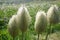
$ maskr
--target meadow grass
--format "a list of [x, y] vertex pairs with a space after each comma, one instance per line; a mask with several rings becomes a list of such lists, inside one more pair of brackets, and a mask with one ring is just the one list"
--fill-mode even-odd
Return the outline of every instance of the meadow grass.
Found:
[[[33, 4], [31, 3], [26, 4], [26, 8], [27, 7], [30, 14], [32, 18], [32, 21], [29, 27], [28, 28], [26, 33], [25, 34], [25, 39], [28, 40], [36, 40], [37, 38], [37, 34], [34, 29], [34, 25], [36, 13], [41, 10], [45, 11], [46, 13], [47, 11], [51, 5], [55, 4], [59, 6], [59, 10], [60, 10], [60, 3], [58, 2], [44, 2], [42, 3], [36, 3], [38, 4], [34, 3]], [[5, 6], [2, 5], [1, 9], [0, 7], [0, 37], [1, 35], [0, 39], [2, 40], [12, 40], [12, 38], [9, 34], [7, 30], [7, 26], [9, 19], [13, 16], [11, 15], [17, 14], [17, 11], [20, 6], [21, 5], [9, 5]], [[58, 25], [53, 25], [56, 27], [53, 27], [54, 31], [51, 35], [50, 33], [50, 36], [53, 35], [51, 36], [55, 38], [52, 39], [51, 37], [49, 37], [50, 39], [51, 40], [60, 40], [59, 37], [60, 39], [60, 33], [59, 35], [60, 31], [60, 24], [56, 24]], [[46, 32], [47, 31], [43, 32], [41, 38], [44, 39], [45, 37]], [[21, 40], [21, 35], [22, 37], [21, 32], [19, 36]], [[17, 36], [16, 40], [18, 38]], [[2, 20], [2, 21], [1, 22], [1, 20]], [[3, 24], [3, 25], [2, 26], [2, 24]], [[1, 38], [2, 38], [3, 39], [1, 39]], [[56, 38], [58, 39], [55, 39]], [[60, 12], [59, 12], [59, 13], [60, 13]]]

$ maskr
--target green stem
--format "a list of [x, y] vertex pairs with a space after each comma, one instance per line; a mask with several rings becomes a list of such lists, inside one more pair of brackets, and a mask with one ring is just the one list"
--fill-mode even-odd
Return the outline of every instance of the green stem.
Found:
[[47, 33], [46, 38], [45, 40], [48, 40], [48, 37], [49, 33]]
[[22, 40], [24, 40], [24, 32], [22, 32]]
[[18, 35], [18, 40], [20, 40], [19, 37]]
[[13, 37], [13, 40], [15, 40], [15, 37]]
[[19, 38], [17, 39], [19, 40]]
[[51, 32], [51, 24], [50, 24], [47, 32], [45, 40], [48, 40], [48, 36]]
[[38, 34], [38, 40], [39, 40], [39, 32]]

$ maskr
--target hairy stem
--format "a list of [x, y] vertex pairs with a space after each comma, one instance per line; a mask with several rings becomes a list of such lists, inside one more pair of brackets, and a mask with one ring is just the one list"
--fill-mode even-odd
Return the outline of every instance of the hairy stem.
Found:
[[38, 40], [39, 40], [39, 32], [38, 34]]
[[24, 32], [22, 32], [22, 40], [24, 40]]
[[13, 40], [15, 40], [15, 37], [13, 37]]
[[50, 24], [47, 32], [45, 40], [48, 40], [48, 36], [51, 32], [51, 28], [52, 30], [51, 25], [52, 24]]

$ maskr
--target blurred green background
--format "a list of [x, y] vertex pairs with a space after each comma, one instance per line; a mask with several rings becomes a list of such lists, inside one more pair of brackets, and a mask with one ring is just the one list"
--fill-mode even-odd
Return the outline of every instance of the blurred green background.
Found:
[[[34, 29], [35, 16], [36, 16], [36, 14], [38, 11], [43, 10], [43, 11], [47, 12], [48, 9], [51, 7], [51, 5], [53, 5], [56, 4], [59, 7], [59, 11], [60, 11], [60, 2], [59, 1], [54, 1], [54, 2], [52, 1], [51, 2], [46, 2], [45, 0], [44, 2], [40, 2], [40, 3], [39, 2], [36, 2], [36, 3], [35, 2], [33, 3], [34, 2], [26, 3], [26, 6], [28, 8], [29, 13], [31, 16], [32, 17], [32, 20], [30, 26], [28, 28], [27, 32], [25, 33], [25, 40], [36, 40], [37, 39], [37, 34]], [[9, 20], [12, 17], [12, 15], [16, 14], [17, 13], [19, 7], [21, 6], [20, 4], [16, 5], [14, 4], [13, 6], [11, 3], [10, 5], [6, 5], [5, 3], [4, 5], [0, 5], [0, 40], [12, 40], [12, 38], [7, 30]], [[52, 34], [51, 33], [49, 38], [50, 40], [60, 40], [60, 24], [54, 25], [53, 29], [54, 29], [53, 31]], [[41, 36], [42, 40], [45, 38], [46, 31], [42, 33], [42, 36]], [[18, 39], [19, 36], [21, 40], [21, 37], [22, 36], [20, 31], [20, 35], [17, 36], [16, 39]], [[60, 13], [60, 12], [59, 13]]]

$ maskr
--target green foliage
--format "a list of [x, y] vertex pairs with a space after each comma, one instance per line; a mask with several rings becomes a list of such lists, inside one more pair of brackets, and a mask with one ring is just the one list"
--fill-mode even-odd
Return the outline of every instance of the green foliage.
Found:
[[[7, 30], [7, 26], [8, 22], [12, 15], [16, 14], [18, 9], [17, 7], [12, 6], [10, 7], [5, 7], [0, 9], [0, 37], [1, 35], [0, 39], [2, 40], [12, 40], [12, 38], [9, 34]], [[27, 32], [23, 35], [25, 35], [25, 39], [28, 40], [36, 40], [36, 35], [37, 35], [34, 28], [35, 17], [37, 12], [40, 10], [44, 10], [46, 13], [48, 9], [52, 4], [52, 2], [51, 4], [49, 3], [42, 3], [39, 5], [35, 4], [37, 5], [31, 5], [33, 6], [28, 5], [28, 7], [27, 7], [30, 14], [32, 18], [32, 20], [30, 26], [29, 25]], [[60, 31], [60, 24], [57, 24], [56, 26], [55, 24], [53, 28], [56, 33], [56, 31]], [[58, 2], [54, 3], [53, 4], [57, 4], [60, 8], [60, 3]], [[22, 37], [21, 33], [21, 31], [19, 35], [19, 36], [21, 40], [21, 35]], [[2, 29], [4, 30], [1, 30]], [[1, 38], [2, 36], [2, 39]]]

